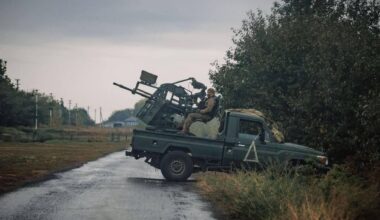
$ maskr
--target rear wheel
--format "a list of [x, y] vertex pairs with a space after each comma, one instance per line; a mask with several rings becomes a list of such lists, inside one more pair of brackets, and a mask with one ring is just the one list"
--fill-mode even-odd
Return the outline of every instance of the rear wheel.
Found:
[[172, 181], [184, 181], [192, 174], [193, 170], [193, 163], [191, 158], [187, 153], [180, 151], [171, 151], [166, 154], [162, 159], [160, 164], [160, 168], [163, 175], [167, 180]]

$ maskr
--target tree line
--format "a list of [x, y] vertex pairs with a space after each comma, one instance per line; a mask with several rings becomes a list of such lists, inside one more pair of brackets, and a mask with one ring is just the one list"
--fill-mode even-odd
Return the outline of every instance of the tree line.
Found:
[[234, 30], [233, 47], [226, 52], [225, 60], [222, 64], [215, 62], [209, 74], [214, 86], [224, 96], [226, 108], [255, 108], [262, 111], [281, 125], [287, 140], [319, 148], [326, 148], [331, 159], [340, 162], [350, 160], [358, 167], [374, 168], [379, 165], [380, 157], [380, 29], [379, 21], [380, 9], [380, 1], [350, 0], [284, 0], [279, 3], [275, 3], [269, 15], [265, 15], [260, 11], [250, 12], [239, 29]]
[[63, 125], [70, 125], [87, 126], [96, 124], [89, 116], [86, 110], [82, 108], [68, 109], [65, 107], [63, 101], [54, 99], [55, 98], [36, 91], [30, 92], [22, 91], [14, 85], [6, 74], [7, 70], [6, 66], [7, 62], [4, 60], [0, 59], [0, 126], [35, 126], [36, 110], [36, 96], [38, 105], [37, 114], [38, 124], [47, 126], [56, 127]]
[[136, 116], [137, 114], [144, 105], [146, 101], [146, 99], [141, 99], [134, 104], [134, 108], [128, 108], [116, 111], [114, 111], [105, 123], [109, 122], [124, 121], [128, 118], [132, 116]]

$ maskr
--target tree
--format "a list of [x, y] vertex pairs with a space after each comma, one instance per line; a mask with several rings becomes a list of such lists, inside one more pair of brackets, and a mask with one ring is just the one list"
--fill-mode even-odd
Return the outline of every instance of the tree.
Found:
[[214, 63], [214, 69], [210, 71], [210, 78], [217, 90], [224, 95], [226, 107], [254, 107], [264, 112], [282, 125], [288, 140], [317, 147], [327, 148], [331, 157], [338, 161], [353, 155], [368, 162], [379, 160], [380, 137], [377, 132], [380, 128], [380, 62], [380, 32], [379, 21], [380, 3], [376, 1], [342, 0], [285, 0], [281, 3], [275, 3], [270, 15], [264, 16], [259, 10], [257, 13], [249, 12], [240, 29], [236, 30], [233, 42], [235, 47], [227, 51], [224, 64]]
[[7, 69], [6, 66], [7, 62], [1, 59], [0, 60], [0, 126], [24, 125], [30, 125], [33, 121], [33, 113], [31, 107], [31, 102], [30, 97], [32, 95], [27, 93], [18, 91], [11, 82], [10, 78], [6, 74]]
[[134, 109], [127, 108], [125, 109], [113, 112], [111, 116], [108, 118], [107, 122], [121, 121], [125, 121], [128, 118], [132, 116], [136, 116], [137, 114], [144, 105], [146, 101], [146, 99], [142, 99], [135, 103], [134, 108]]
[[134, 115], [138, 115], [137, 114], [145, 104], [145, 102], [148, 100], [144, 98], [145, 99], [140, 99], [139, 101], [135, 103], [134, 108]]
[[[31, 93], [21, 91], [15, 88], [6, 74], [6, 61], [0, 59], [0, 126], [17, 126], [21, 125], [26, 126], [33, 126], [35, 117], [35, 99], [38, 95], [38, 118], [39, 124], [43, 124], [53, 126], [59, 126], [63, 124], [68, 124], [68, 110], [63, 105], [63, 103], [56, 100], [51, 96], [39, 93], [35, 91]], [[84, 109], [77, 109], [75, 113], [77, 114], [77, 121], [72, 121], [72, 124], [89, 125], [93, 125], [94, 123], [90, 118]], [[50, 110], [52, 112], [52, 116], [50, 119]]]
[[73, 119], [72, 124], [78, 126], [91, 126], [95, 125], [95, 123], [90, 117], [88, 114], [88, 112], [83, 108], [77, 108], [73, 110], [72, 109], [71, 116], [72, 114], [74, 118]]
[[110, 116], [108, 120], [109, 122], [118, 121], [125, 121], [125, 120], [133, 115], [133, 109], [128, 109], [128, 108], [126, 109], [113, 112], [111, 116]]

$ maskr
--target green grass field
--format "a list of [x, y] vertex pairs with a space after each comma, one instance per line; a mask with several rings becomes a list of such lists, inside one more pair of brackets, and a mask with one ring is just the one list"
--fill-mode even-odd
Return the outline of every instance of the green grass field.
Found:
[[23, 138], [21, 142], [16, 139], [9, 142], [0, 142], [0, 194], [24, 185], [28, 183], [44, 179], [55, 172], [65, 170], [79, 166], [88, 161], [94, 160], [107, 154], [125, 149], [126, 145], [129, 143], [127, 137], [130, 133], [130, 129], [124, 130], [117, 130], [93, 128], [87, 128], [83, 129], [67, 129], [59, 131], [55, 130], [45, 130], [40, 132], [49, 137], [41, 142], [38, 141], [28, 142]]

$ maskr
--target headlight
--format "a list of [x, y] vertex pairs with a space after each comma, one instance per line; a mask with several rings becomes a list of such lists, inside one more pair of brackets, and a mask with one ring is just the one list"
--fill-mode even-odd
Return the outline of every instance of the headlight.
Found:
[[328, 158], [325, 156], [317, 156], [317, 159], [319, 163], [324, 165], [327, 166], [328, 164]]

